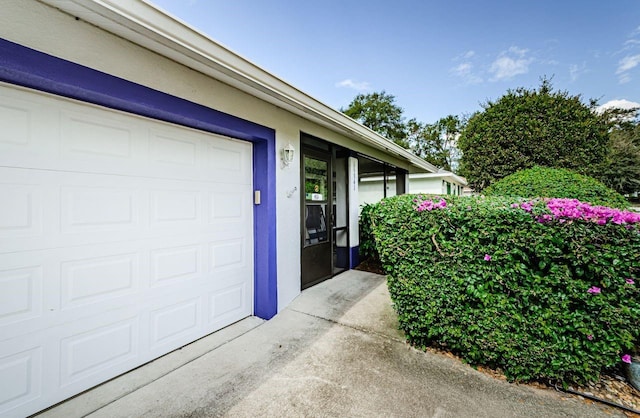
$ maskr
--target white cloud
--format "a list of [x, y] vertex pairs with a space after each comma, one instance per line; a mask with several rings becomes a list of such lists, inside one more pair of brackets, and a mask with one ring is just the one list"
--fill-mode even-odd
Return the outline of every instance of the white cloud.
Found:
[[335, 84], [336, 87], [343, 87], [353, 89], [359, 91], [365, 91], [370, 89], [371, 88], [370, 83], [366, 82], [361, 82], [355, 81], [351, 79], [345, 79]]
[[474, 50], [469, 50], [453, 58], [453, 62], [460, 62], [459, 64], [449, 70], [450, 73], [464, 80], [465, 84], [477, 84], [483, 82], [482, 77], [478, 76], [476, 73], [474, 65], [471, 61], [472, 61], [476, 54]]
[[616, 109], [629, 109], [640, 108], [640, 103], [639, 103], [624, 99], [614, 99], [616, 100], [611, 100], [597, 107], [597, 112], [601, 112], [608, 109], [618, 108]]
[[469, 62], [464, 62], [450, 70], [451, 73], [463, 79], [466, 83], [471, 84], [475, 84], [480, 83], [484, 80], [482, 78], [473, 73], [473, 64]]
[[471, 63], [466, 62], [460, 64], [456, 67], [452, 69], [452, 72], [460, 76], [464, 76], [469, 74], [473, 66]]
[[631, 77], [629, 71], [636, 67], [640, 64], [640, 54], [636, 54], [638, 55], [627, 56], [619, 61], [618, 66], [616, 73], [618, 75], [620, 84], [624, 84], [631, 81]]
[[453, 61], [469, 60], [470, 59], [476, 55], [475, 51], [471, 50], [464, 52], [453, 58]]
[[573, 64], [569, 66], [569, 73], [571, 82], [575, 82], [581, 75], [587, 72], [586, 66], [586, 62], [581, 65]]
[[578, 66], [574, 64], [570, 66], [569, 70], [570, 74], [570, 78], [572, 82], [576, 81], [579, 75], [580, 71]]
[[522, 49], [515, 46], [509, 48], [508, 52], [519, 56], [520, 57], [524, 57], [528, 51], [527, 49]]
[[640, 54], [637, 55], [624, 57], [623, 59], [619, 61], [618, 70], [617, 68], [616, 74], [620, 74], [630, 70], [639, 65], [640, 65]]
[[527, 49], [522, 49], [514, 46], [505, 51], [501, 52], [496, 60], [491, 65], [489, 70], [493, 75], [492, 81], [496, 81], [511, 78], [517, 75], [527, 73], [529, 70], [529, 65], [533, 62], [533, 58], [526, 58], [528, 51]]

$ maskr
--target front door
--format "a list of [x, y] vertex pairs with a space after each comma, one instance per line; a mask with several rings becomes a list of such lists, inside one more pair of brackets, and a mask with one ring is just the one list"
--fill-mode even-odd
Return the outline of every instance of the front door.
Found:
[[302, 264], [301, 279], [301, 285], [303, 289], [319, 282], [331, 276], [333, 272], [333, 237], [332, 230], [333, 208], [332, 201], [333, 187], [331, 179], [332, 167], [332, 160], [330, 151], [312, 150], [308, 148], [303, 148], [302, 163], [302, 185], [303, 189], [302, 198], [302, 247], [301, 260]]

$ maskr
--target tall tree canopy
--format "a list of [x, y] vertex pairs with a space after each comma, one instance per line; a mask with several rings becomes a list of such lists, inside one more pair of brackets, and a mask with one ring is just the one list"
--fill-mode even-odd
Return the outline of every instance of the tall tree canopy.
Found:
[[[622, 118], [622, 122], [614, 119], [612, 128], [609, 137], [608, 147], [606, 156], [599, 168], [597, 177], [608, 186], [622, 194], [632, 194], [636, 192], [640, 192], [640, 121], [632, 117], [637, 113], [637, 109], [633, 109]], [[608, 118], [607, 113], [603, 117]]]
[[396, 97], [383, 91], [366, 94], [360, 94], [356, 96], [346, 109], [340, 109], [343, 113], [382, 135], [403, 147], [407, 148], [405, 127], [403, 113], [403, 109], [394, 103]]
[[510, 90], [496, 102], [488, 102], [481, 111], [471, 117], [462, 132], [458, 144], [462, 153], [460, 171], [476, 191], [480, 191], [494, 182], [514, 172], [538, 165], [550, 167], [571, 169], [583, 174], [599, 177], [595, 172], [598, 165], [603, 163], [607, 150], [609, 127], [603, 117], [594, 112], [596, 102], [592, 100], [588, 106], [582, 102], [580, 96], [570, 96], [567, 92], [554, 91], [549, 80], [543, 79], [539, 88], [532, 90], [521, 88]]
[[451, 115], [443, 118], [433, 124], [427, 124], [417, 121], [414, 117], [405, 123], [403, 109], [396, 104], [396, 97], [383, 91], [367, 94], [360, 94], [356, 96], [346, 109], [340, 109], [343, 113], [382, 135], [436, 166], [448, 170], [455, 169], [459, 159], [459, 153], [456, 144], [462, 125], [461, 120], [456, 116]]
[[414, 119], [409, 120], [407, 124], [407, 140], [413, 153], [436, 166], [450, 171], [456, 169], [460, 156], [457, 147], [457, 141], [464, 123], [456, 116], [450, 115], [440, 119], [433, 124], [423, 124]]

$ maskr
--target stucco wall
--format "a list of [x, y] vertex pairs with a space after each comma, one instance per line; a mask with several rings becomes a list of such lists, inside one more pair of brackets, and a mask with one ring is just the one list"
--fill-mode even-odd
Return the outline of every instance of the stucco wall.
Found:
[[418, 179], [414, 178], [410, 179], [409, 186], [409, 193], [415, 194], [416, 193], [439, 194], [446, 193], [446, 188], [443, 192], [442, 179], [440, 178], [428, 178]]
[[[276, 172], [277, 196], [278, 299], [279, 311], [300, 293], [300, 198], [299, 191], [300, 159], [300, 133], [304, 132], [351, 149], [389, 162], [403, 168], [409, 168], [405, 162], [386, 156], [381, 152], [359, 143], [319, 125], [312, 123], [293, 114], [198, 72], [48, 6], [31, 0], [5, 0], [0, 18], [0, 37], [36, 50], [98, 70], [271, 128], [276, 131], [276, 150], [280, 149], [290, 142], [296, 149], [295, 161], [287, 167], [279, 167]], [[288, 196], [290, 191], [297, 187], [298, 191]]]
[[[380, 201], [384, 196], [383, 182], [381, 181], [363, 181], [359, 182], [359, 202], [360, 206]], [[386, 197], [396, 196], [396, 191], [395, 180], [389, 180], [387, 183], [387, 188]]]
[[[413, 194], [417, 193], [440, 194], [447, 194], [447, 182], [452, 186], [449, 194], [461, 195], [462, 185], [454, 181], [449, 177], [441, 178], [436, 177], [432, 178], [410, 178], [409, 193]], [[446, 182], [443, 185], [443, 180]]]

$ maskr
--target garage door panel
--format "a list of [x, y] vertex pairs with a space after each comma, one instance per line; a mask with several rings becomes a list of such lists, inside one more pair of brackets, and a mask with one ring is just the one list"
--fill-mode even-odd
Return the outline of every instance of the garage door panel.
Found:
[[217, 242], [211, 243], [209, 246], [210, 261], [209, 268], [209, 272], [222, 274], [227, 270], [237, 269], [246, 266], [248, 262], [248, 253], [246, 243], [246, 241], [242, 239], [227, 239]]
[[121, 230], [131, 230], [139, 227], [140, 211], [142, 195], [140, 197], [136, 189], [120, 187], [76, 186], [60, 186], [61, 211], [63, 215], [61, 229], [61, 233], [78, 233], [106, 231], [112, 232], [116, 229]]
[[126, 370], [130, 364], [135, 364], [139, 354], [139, 321], [137, 317], [132, 317], [125, 320], [113, 323], [97, 328], [93, 326], [88, 330], [63, 338], [60, 342], [60, 386], [62, 387], [85, 380], [97, 375], [111, 375], [114, 369]]
[[33, 170], [0, 168], [0, 178], [17, 178], [25, 182], [0, 182], [0, 193], [6, 203], [0, 206], [0, 247], [0, 252], [38, 250], [61, 246], [81, 246], [101, 243], [122, 241], [123, 233], [141, 240], [151, 240], [163, 237], [205, 233], [217, 239], [244, 236], [252, 230], [251, 189], [247, 186], [241, 186], [240, 190], [202, 182], [190, 183], [188, 188], [183, 181], [165, 181], [166, 188], [152, 188], [156, 180], [131, 178], [120, 176], [50, 172], [43, 170]]
[[253, 313], [253, 230], [252, 149], [251, 144], [51, 96], [0, 86], [0, 202], [0, 317], [0, 413], [8, 411], [14, 415], [28, 415], [171, 351]]
[[0, 104], [0, 125], [7, 128], [0, 130], [0, 143], [12, 145], [19, 145], [23, 146], [29, 144], [31, 137], [31, 111], [28, 105], [19, 106], [19, 103], [14, 102], [10, 104], [5, 102]]
[[249, 217], [247, 205], [247, 202], [251, 202], [251, 195], [252, 191], [247, 187], [230, 189], [227, 187], [222, 187], [209, 193], [208, 197], [209, 207], [209, 215], [208, 219], [210, 223], [244, 222]]
[[43, 351], [41, 347], [32, 347], [27, 349], [17, 349], [15, 354], [9, 355], [4, 357], [0, 357], [0, 414], [16, 407], [34, 400], [40, 397], [42, 391], [43, 361], [42, 357]]
[[249, 309], [250, 300], [248, 297], [248, 290], [245, 283], [240, 283], [233, 286], [211, 292], [208, 293], [207, 316], [207, 323], [210, 328], [214, 328], [219, 327], [219, 324], [227, 322], [232, 318], [241, 315]]
[[114, 113], [106, 113], [100, 110], [87, 107], [75, 106], [76, 111], [60, 111], [60, 129], [61, 159], [68, 164], [75, 161], [84, 166], [90, 163], [107, 163], [110, 167], [114, 163], [121, 165], [132, 165], [135, 160], [139, 160], [139, 156], [143, 155], [146, 140], [143, 128], [136, 124], [132, 118], [128, 118]]
[[11, 156], [12, 158], [16, 156], [13, 152], [38, 154], [37, 150], [39, 145], [47, 151], [56, 151], [58, 144], [45, 141], [41, 134], [44, 130], [57, 129], [57, 120], [48, 120], [49, 125], [45, 127], [39, 122], [47, 118], [46, 107], [37, 96], [27, 96], [20, 90], [0, 86], [0, 124], [3, 128], [0, 132], [0, 149], [12, 154], [4, 155], [5, 158]]
[[230, 182], [236, 184], [249, 184], [250, 174], [252, 169], [252, 165], [250, 155], [250, 148], [246, 147], [238, 147], [232, 142], [214, 142], [210, 141], [206, 143], [207, 148], [205, 153], [206, 159], [206, 166], [211, 168], [216, 176], [222, 176], [222, 178], [229, 178]]
[[150, 332], [149, 337], [150, 351], [155, 352], [165, 352], [179, 347], [199, 337], [203, 328], [203, 307], [202, 296], [188, 299], [169, 306], [163, 306], [150, 312], [149, 321], [149, 328]]
[[116, 298], [125, 294], [134, 292], [140, 288], [141, 266], [141, 254], [133, 252], [113, 255], [84, 258], [62, 262], [60, 266], [61, 272], [61, 310], [72, 309], [77, 306], [94, 303], [106, 299]]
[[26, 320], [36, 318], [42, 316], [43, 294], [43, 272], [41, 266], [26, 266], [28, 267], [13, 268], [0, 270], [0, 326], [13, 323], [19, 323]]
[[[0, 265], [10, 267], [0, 271], [0, 298], [4, 303], [0, 304], [0, 335], [11, 336], [22, 335], [82, 318], [91, 317], [97, 311], [118, 309], [133, 305], [141, 306], [140, 298], [142, 294], [148, 300], [172, 298], [181, 291], [192, 294], [194, 288], [208, 286], [212, 290], [218, 290], [230, 284], [246, 282], [252, 275], [252, 259], [250, 241], [243, 239], [229, 239], [225, 237], [218, 241], [207, 241], [207, 233], [202, 233], [197, 241], [192, 237], [184, 237], [174, 240], [167, 238], [159, 242], [136, 241], [121, 243], [93, 245], [0, 255]], [[141, 247], [150, 249], [140, 252]], [[252, 295], [246, 295], [250, 301]]]
[[42, 190], [37, 184], [11, 183], [0, 183], [0, 196], [3, 196], [3, 202], [0, 206], [0, 237], [4, 239], [10, 239], [28, 237], [41, 236], [43, 232], [43, 223]]
[[165, 165], [169, 168], [176, 165], [176, 171], [182, 171], [187, 167], [196, 170], [198, 160], [197, 156], [201, 150], [201, 142], [199, 137], [187, 138], [178, 130], [164, 129], [152, 129], [149, 131], [150, 137], [150, 148], [149, 157], [153, 162]]
[[190, 246], [175, 246], [153, 249], [150, 253], [150, 272], [149, 285], [152, 287], [172, 285], [177, 283], [181, 285], [186, 281], [196, 279], [202, 275], [204, 262], [203, 258], [204, 254], [203, 247], [198, 245]]
[[[51, 106], [51, 98], [44, 96], [30, 95], [28, 101], [25, 94], [14, 89], [0, 86], [0, 118], [3, 128], [0, 138], [0, 165], [29, 168], [135, 176], [242, 184], [251, 184], [251, 144], [183, 127], [159, 123], [149, 124], [139, 123], [145, 119], [115, 111], [105, 112], [104, 108], [70, 101], [60, 101], [59, 105]], [[222, 141], [211, 140], [217, 138]]]

